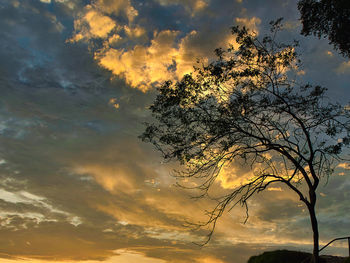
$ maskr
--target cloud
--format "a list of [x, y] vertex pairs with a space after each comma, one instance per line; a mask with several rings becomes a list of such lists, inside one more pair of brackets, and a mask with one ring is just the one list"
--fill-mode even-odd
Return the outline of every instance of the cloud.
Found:
[[196, 259], [197, 262], [200, 263], [198, 262], [205, 263], [223, 263], [225, 262], [221, 260], [214, 257], [208, 256], [209, 257], [204, 257]]
[[[291, 5], [281, 10], [282, 2], [276, 0], [270, 5], [261, 5], [256, 1], [188, 1], [179, 0], [147, 1], [94, 1], [86, 6], [86, 1], [70, 0], [53, 0], [49, 3], [25, 1], [3, 1], [0, 5], [0, 83], [2, 95], [0, 101], [0, 209], [0, 258], [13, 258], [12, 262], [25, 261], [90, 261], [121, 262], [130, 260], [173, 263], [214, 262], [246, 262], [249, 257], [264, 250], [286, 247], [310, 248], [311, 236], [307, 215], [298, 204], [298, 199], [282, 187], [273, 189], [251, 200], [250, 220], [244, 225], [245, 210], [238, 207], [223, 216], [217, 226], [217, 230], [208, 246], [200, 248], [190, 242], [201, 242], [207, 233], [204, 229], [193, 231], [183, 226], [186, 221], [197, 222], [206, 220], [205, 210], [214, 207], [215, 201], [208, 199], [190, 199], [196, 193], [173, 187], [175, 180], [169, 174], [176, 164], [162, 164], [158, 154], [137, 139], [150, 115], [146, 109], [156, 94], [149, 88], [167, 79], [175, 80], [191, 70], [198, 57], [209, 62], [214, 58], [213, 49], [233, 41], [228, 29], [232, 21], [246, 25], [262, 32], [265, 21], [259, 24], [259, 17], [274, 17], [278, 11], [288, 15], [292, 12]], [[319, 199], [320, 226], [324, 240], [341, 234], [342, 229], [349, 229], [347, 198], [349, 187], [346, 176], [330, 178], [328, 185], [321, 190], [326, 196]], [[330, 64], [320, 56], [312, 56], [315, 79], [328, 79], [333, 82], [332, 71], [344, 61], [336, 60]], [[250, 172], [245, 168], [235, 166], [215, 187], [217, 192], [230, 191], [233, 181]], [[322, 54], [326, 58], [327, 43], [318, 47], [311, 41], [306, 54]], [[126, 85], [150, 91], [145, 94]], [[69, 37], [77, 41], [65, 42]]]
[[[111, 16], [125, 16], [128, 20], [130, 24], [138, 14], [137, 10], [132, 6], [129, 0], [115, 1], [117, 0], [98, 0], [89, 5], [86, 5], [78, 18], [74, 22], [75, 33], [69, 41], [73, 42], [83, 40], [88, 41], [94, 38], [106, 38], [113, 29], [120, 30], [119, 23], [111, 18]], [[127, 27], [128, 33], [139, 34], [141, 32], [139, 28], [136, 28], [133, 32]]]
[[[57, 217], [61, 219], [64, 217], [70, 223], [76, 226], [80, 224], [81, 220], [76, 216], [53, 207], [52, 205], [47, 202], [44, 197], [37, 196], [26, 191], [10, 192], [0, 188], [0, 199], [6, 203], [15, 204], [15, 207], [8, 204], [2, 204], [3, 208], [1, 214], [3, 222], [8, 222], [2, 225], [6, 227], [7, 225], [11, 226], [11, 222], [14, 215], [23, 218], [28, 218], [35, 219], [36, 222], [39, 223], [43, 221], [55, 221]], [[30, 209], [26, 213], [23, 209], [26, 207]], [[18, 210], [12, 208], [16, 207], [18, 208], [22, 205], [22, 208]], [[15, 228], [18, 226], [14, 226]]]
[[115, 22], [107, 16], [104, 16], [97, 12], [92, 10], [85, 14], [84, 18], [87, 22], [90, 28], [89, 28], [91, 33], [93, 37], [102, 37], [100, 38], [106, 37], [111, 30], [116, 26]]
[[[93, 48], [94, 57], [101, 66], [111, 71], [114, 75], [124, 79], [129, 86], [133, 87], [145, 92], [162, 83], [167, 80], [172, 80], [177, 81], [185, 74], [192, 72], [197, 61], [200, 60], [205, 63], [214, 57], [213, 54], [214, 49], [220, 46], [226, 47], [233, 39], [226, 28], [212, 32], [209, 39], [214, 39], [215, 43], [208, 41], [208, 33], [202, 31], [192, 30], [185, 33], [178, 30], [164, 29], [166, 30], [151, 30], [147, 28], [147, 24], [138, 24], [138, 21], [134, 21], [129, 19], [128, 23], [118, 22], [116, 18], [110, 18], [112, 13], [117, 14], [131, 8], [130, 3], [116, 6], [117, 11], [110, 6], [113, 1], [98, 1], [93, 5], [88, 5], [85, 9], [85, 14], [80, 18], [75, 21], [75, 34], [71, 39], [72, 42], [81, 41], [85, 41], [91, 44]], [[192, 3], [191, 9], [195, 10], [204, 8], [208, 3], [201, 0], [192, 2], [184, 1], [160, 1], [159, 3], [164, 6], [173, 5], [187, 5]], [[257, 27], [260, 22], [260, 18], [254, 17], [250, 18], [245, 17], [241, 18], [236, 18], [236, 22], [246, 26], [257, 32]], [[96, 45], [97, 38], [102, 38], [102, 45]]]
[[138, 15], [138, 11], [132, 6], [130, 0], [98, 0], [93, 3], [95, 8], [107, 14], [112, 15], [118, 16], [119, 15], [124, 15], [128, 18], [129, 22], [133, 22], [134, 18]]
[[245, 26], [248, 29], [256, 33], [258, 33], [258, 27], [261, 22], [261, 19], [257, 17], [247, 18], [249, 17], [237, 17], [235, 20], [237, 21], [235, 22], [241, 26]]
[[348, 60], [347, 62], [343, 62], [336, 68], [336, 72], [339, 74], [346, 74], [350, 73], [350, 63]]
[[167, 263], [164, 260], [155, 258], [145, 257], [145, 255], [141, 253], [125, 250], [117, 250], [115, 253], [119, 254], [119, 256], [114, 257], [118, 262], [123, 263]]
[[[183, 244], [196, 240], [197, 241], [204, 237], [204, 232], [191, 235], [187, 234], [187, 230], [180, 225], [186, 220], [204, 220], [203, 213], [204, 209], [208, 209], [215, 204], [209, 200], [203, 199], [196, 202], [188, 198], [186, 192], [176, 188], [169, 188], [169, 184], [162, 181], [162, 177], [170, 176], [156, 171], [157, 165], [147, 165], [147, 153], [140, 149], [135, 151], [136, 146], [130, 147], [130, 142], [113, 147], [107, 146], [108, 138], [104, 144], [99, 143], [100, 147], [98, 150], [100, 157], [97, 157], [90, 153], [86, 155], [80, 150], [80, 157], [74, 159], [76, 164], [80, 163], [81, 170], [76, 170], [76, 176], [84, 176], [89, 175], [111, 195], [104, 200], [100, 199], [90, 203], [94, 208], [113, 217], [121, 224], [127, 226], [138, 226], [146, 232], [134, 232], [133, 236], [145, 235], [158, 240], [179, 242]], [[280, 244], [289, 244], [309, 246], [312, 241], [304, 234], [308, 229], [308, 215], [298, 206], [299, 202], [297, 196], [291, 191], [280, 186], [278, 195], [273, 191], [268, 191], [254, 199], [251, 204], [250, 218], [247, 224], [243, 226], [244, 211], [239, 208], [235, 209], [221, 218], [218, 224], [214, 240], [224, 240], [235, 246], [244, 239], [254, 243], [266, 242], [272, 246]], [[156, 253], [156, 257], [168, 260], [169, 255], [165, 256]], [[137, 166], [126, 156], [133, 156], [133, 160], [138, 160]], [[217, 260], [227, 261], [219, 256]], [[148, 247], [151, 252], [155, 248]], [[174, 248], [180, 244], [173, 244]], [[203, 256], [198, 258], [202, 259], [207, 258]], [[299, 229], [298, 234], [294, 229]], [[96, 150], [96, 147], [89, 146]]]
[[160, 84], [167, 80], [178, 80], [185, 74], [192, 72], [197, 59], [201, 57], [201, 52], [195, 49], [190, 47], [198, 32], [193, 31], [180, 40], [177, 46], [175, 40], [180, 32], [167, 30], [166, 31], [156, 32], [149, 46], [136, 45], [132, 50], [120, 50], [107, 47], [95, 54], [95, 58], [99, 61], [99, 64], [107, 69], [112, 71], [113, 74], [124, 77], [128, 85], [135, 87], [143, 91], [146, 91], [152, 88], [152, 85]]
[[162, 5], [166, 6], [171, 5], [182, 5], [187, 11], [191, 13], [192, 16], [196, 15], [196, 14], [209, 6], [209, 4], [210, 0], [195, 0], [191, 1], [185, 0], [155, 0], [158, 2]]
[[[108, 241], [100, 233], [100, 232], [93, 228], [80, 227], [75, 227], [69, 224], [54, 222], [46, 222], [35, 226], [31, 225], [27, 228], [17, 231], [2, 229], [0, 231], [1, 235], [0, 242], [2, 245], [0, 253], [5, 253], [10, 258], [18, 259], [21, 258], [33, 258], [49, 260], [79, 260], [90, 259], [103, 260], [113, 255], [113, 251], [107, 249], [112, 247], [108, 246]], [[117, 238], [113, 238], [115, 242], [119, 242]], [[16, 220], [22, 223], [20, 219]], [[99, 241], [99, 245], [95, 243]]]
[[149, 47], [139, 46], [135, 46], [131, 51], [123, 51], [115, 49], [106, 49], [95, 55], [95, 58], [99, 61], [100, 65], [112, 71], [114, 75], [119, 75], [125, 78], [127, 83], [133, 87], [137, 87], [143, 91], [147, 91], [152, 83], [160, 83], [170, 78], [171, 76], [167, 69], [174, 63], [177, 56], [177, 51], [173, 46], [173, 42], [178, 32], [170, 31], [164, 31], [155, 35]]
[[348, 170], [350, 169], [350, 164], [348, 163], [344, 163], [346, 162], [342, 163], [339, 163], [337, 166], [337, 167], [342, 168]]
[[[198, 209], [199, 202], [195, 203], [189, 202], [186, 195], [177, 196], [175, 193], [179, 190], [171, 186], [173, 182], [168, 182], [169, 174], [163, 174], [156, 163], [152, 165], [147, 163], [149, 153], [143, 151], [139, 146], [135, 145], [130, 139], [126, 140], [124, 144], [120, 142], [114, 146], [108, 146], [108, 140], [103, 140], [103, 143], [100, 142], [99, 150], [102, 158], [97, 158], [88, 151], [89, 148], [81, 151], [80, 156], [74, 157], [74, 164], [72, 164], [72, 172], [78, 178], [85, 178], [89, 177], [95, 182], [103, 187], [111, 196], [102, 200], [96, 200], [89, 204], [96, 209], [113, 217], [119, 222], [150, 228], [162, 229], [162, 231], [184, 231], [183, 225], [186, 219], [190, 217], [194, 209]], [[136, 159], [139, 164], [134, 164]], [[129, 156], [134, 156], [130, 160]]]
[[127, 167], [115, 166], [117, 167], [101, 167], [97, 165], [85, 165], [81, 167], [76, 168], [74, 172], [81, 175], [87, 175], [91, 176], [95, 179], [97, 183], [101, 184], [106, 190], [111, 192], [120, 191], [127, 193], [131, 191], [137, 191], [136, 185], [132, 183], [129, 179], [132, 179], [128, 175], [130, 172]]

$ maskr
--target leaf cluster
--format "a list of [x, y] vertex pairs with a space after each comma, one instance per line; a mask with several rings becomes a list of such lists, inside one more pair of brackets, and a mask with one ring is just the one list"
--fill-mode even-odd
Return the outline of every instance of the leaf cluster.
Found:
[[342, 55], [350, 57], [350, 1], [346, 0], [322, 0], [318, 1], [314, 0], [301, 0], [298, 4], [298, 8], [301, 14], [301, 18], [300, 19], [303, 25], [302, 34], [307, 36], [312, 34], [320, 38], [323, 36], [328, 37], [330, 44], [334, 45], [335, 49], [339, 50]]

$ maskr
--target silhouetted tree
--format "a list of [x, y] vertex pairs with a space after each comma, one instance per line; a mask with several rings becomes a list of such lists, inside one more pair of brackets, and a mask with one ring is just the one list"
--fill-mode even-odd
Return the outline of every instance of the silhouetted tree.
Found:
[[298, 8], [301, 14], [301, 21], [303, 25], [302, 34], [307, 36], [312, 34], [320, 38], [321, 36], [328, 37], [330, 44], [334, 45], [335, 49], [339, 50], [341, 54], [350, 58], [350, 0], [301, 0], [298, 4]]
[[233, 27], [231, 32], [236, 36], [237, 50], [232, 45], [228, 50], [216, 49], [217, 60], [207, 65], [196, 68], [192, 74], [185, 75], [182, 80], [175, 83], [168, 81], [158, 88], [159, 93], [150, 109], [155, 119], [154, 123], [149, 124], [141, 136], [142, 140], [151, 143], [162, 153], [165, 160], [177, 160], [184, 166], [184, 170], [178, 172], [175, 176], [202, 180], [196, 188], [203, 191], [201, 196], [205, 196], [217, 178], [223, 167], [237, 160], [241, 160], [250, 165], [254, 175], [243, 184], [217, 198], [218, 203], [209, 214], [209, 220], [202, 225], [211, 226], [208, 242], [213, 232], [217, 221], [224, 211], [238, 205], [248, 208], [247, 201], [254, 195], [275, 184], [283, 184], [289, 187], [307, 207], [311, 221], [314, 245], [313, 252], [315, 262], [319, 262], [319, 233], [315, 209], [316, 201], [316, 190], [322, 177], [328, 177], [333, 171], [335, 161], [340, 160], [343, 147], [349, 144], [350, 115], [348, 108], [329, 102], [325, 94], [326, 89], [318, 86], [300, 84], [292, 78], [298, 75], [292, 72], [298, 72], [298, 57], [295, 50], [296, 43], [289, 45], [277, 43], [275, 36], [280, 27], [280, 21], [272, 23], [272, 34], [260, 40], [245, 28]]

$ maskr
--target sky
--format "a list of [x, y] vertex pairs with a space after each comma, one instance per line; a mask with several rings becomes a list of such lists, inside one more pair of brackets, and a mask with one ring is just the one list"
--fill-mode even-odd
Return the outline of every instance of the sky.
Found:
[[[164, 163], [156, 149], [137, 138], [145, 128], [143, 123], [152, 120], [148, 107], [156, 97], [156, 87], [166, 80], [179, 80], [183, 75], [192, 71], [197, 62], [206, 63], [215, 59], [214, 48], [229, 46], [233, 39], [229, 28], [234, 25], [246, 26], [260, 35], [269, 31], [269, 21], [283, 17], [285, 25], [280, 37], [282, 41], [299, 40], [301, 57], [303, 64], [299, 80], [328, 87], [329, 98], [346, 104], [349, 100], [350, 61], [340, 56], [326, 40], [302, 36], [296, 0], [94, 0], [1, 0], [0, 6], [0, 261], [6, 263], [79, 262], [134, 263], [245, 263], [250, 256], [281, 248], [312, 251], [312, 233], [307, 212], [296, 196], [282, 186], [269, 189], [250, 200], [250, 219], [243, 225], [245, 212], [239, 207], [223, 215], [210, 242], [204, 247], [196, 245], [205, 239], [206, 229], [192, 230], [186, 223], [206, 220], [205, 210], [214, 206], [213, 200], [191, 198], [192, 192], [175, 186], [172, 171], [179, 168], [178, 163]], [[338, 165], [333, 175], [319, 185], [317, 210], [322, 245], [336, 237], [349, 235], [350, 223], [350, 198], [349, 164], [343, 163]], [[338, 242], [324, 253], [346, 255], [348, 251], [346, 243]], [[227, 188], [226, 184], [245, 169], [233, 167], [227, 178], [218, 183], [218, 187]]]

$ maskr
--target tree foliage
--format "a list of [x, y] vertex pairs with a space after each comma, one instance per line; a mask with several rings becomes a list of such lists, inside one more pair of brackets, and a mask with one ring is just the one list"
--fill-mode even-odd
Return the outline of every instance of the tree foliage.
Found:
[[307, 36], [312, 34], [319, 37], [323, 36], [328, 37], [330, 44], [333, 44], [336, 49], [340, 51], [341, 54], [350, 58], [350, 0], [301, 0], [298, 4], [298, 8], [301, 14], [301, 21], [303, 25], [302, 34]]
[[[297, 43], [281, 44], [276, 41], [276, 34], [282, 25], [278, 22], [271, 23], [271, 35], [260, 39], [245, 28], [233, 27], [232, 32], [236, 37], [236, 43], [226, 50], [216, 49], [217, 60], [207, 65], [197, 67], [193, 73], [185, 76], [178, 82], [167, 81], [157, 89], [159, 93], [150, 109], [155, 122], [147, 124], [146, 131], [140, 136], [144, 141], [152, 143], [162, 153], [165, 160], [177, 160], [186, 168], [176, 175], [181, 178], [195, 178], [202, 182], [196, 187], [202, 191], [202, 196], [206, 195], [224, 167], [237, 160], [242, 160], [251, 167], [255, 175], [217, 199], [217, 205], [209, 214], [209, 220], [203, 224], [212, 226], [210, 237], [218, 219], [225, 211], [239, 204], [247, 208], [247, 201], [254, 195], [274, 184], [282, 183], [288, 186], [308, 208], [314, 233], [314, 255], [318, 258], [318, 231], [315, 211], [316, 197], [316, 190], [322, 177], [327, 177], [332, 173], [335, 161], [339, 161], [344, 147], [349, 144], [350, 115], [347, 108], [330, 102], [325, 95], [326, 89], [322, 87], [298, 83], [296, 79], [299, 62], [296, 51]], [[306, 190], [300, 185], [306, 185]]]

